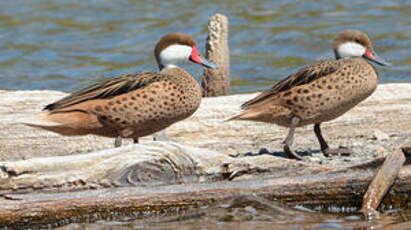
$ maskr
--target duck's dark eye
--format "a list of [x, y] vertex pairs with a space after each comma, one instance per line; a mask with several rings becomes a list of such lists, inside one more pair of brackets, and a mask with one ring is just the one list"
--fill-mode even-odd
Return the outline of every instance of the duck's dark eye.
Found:
[[357, 43], [361, 44], [361, 41], [358, 39], [353, 40]]

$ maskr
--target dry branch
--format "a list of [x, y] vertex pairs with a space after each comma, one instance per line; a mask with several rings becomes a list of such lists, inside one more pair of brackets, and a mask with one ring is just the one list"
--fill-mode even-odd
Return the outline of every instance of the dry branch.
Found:
[[396, 179], [401, 168], [405, 161], [404, 152], [399, 148], [397, 151], [387, 156], [383, 164], [379, 169], [376, 175], [364, 196], [362, 206], [362, 210], [368, 215], [375, 212], [380, 204], [383, 198], [386, 194]]

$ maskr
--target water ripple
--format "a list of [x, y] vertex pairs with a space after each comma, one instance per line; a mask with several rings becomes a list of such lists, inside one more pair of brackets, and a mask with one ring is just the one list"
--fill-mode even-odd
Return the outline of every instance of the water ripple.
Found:
[[[2, 69], [0, 76], [0, 88], [11, 89], [46, 89], [71, 90], [88, 83], [112, 75], [135, 71], [156, 71], [157, 67], [154, 59], [152, 50], [158, 38], [167, 33], [179, 31], [192, 35], [199, 43], [200, 51], [204, 51], [208, 18], [219, 11], [228, 16], [230, 24], [229, 42], [231, 55], [232, 92], [248, 92], [267, 88], [276, 81], [284, 77], [301, 66], [326, 57], [330, 57], [332, 40], [335, 33], [348, 28], [363, 30], [370, 35], [379, 54], [395, 65], [387, 69], [380, 69], [382, 82], [411, 82], [411, 55], [409, 51], [411, 44], [411, 19], [409, 15], [411, 8], [409, 1], [321, 1], [269, 1], [265, 0], [253, 1], [216, 1], [184, 0], [151, 2], [135, 0], [110, 1], [106, 0], [78, 1], [62, 0], [54, 1], [48, 0], [28, 1], [19, 0], [15, 1], [0, 1], [0, 65]], [[200, 79], [202, 71], [188, 65], [187, 70]]]

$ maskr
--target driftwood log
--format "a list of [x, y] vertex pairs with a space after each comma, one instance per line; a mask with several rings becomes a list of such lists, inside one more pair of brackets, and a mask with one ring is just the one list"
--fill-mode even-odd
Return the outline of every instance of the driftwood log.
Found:
[[202, 80], [203, 97], [209, 97], [227, 95], [229, 94], [230, 86], [230, 64], [229, 57], [228, 34], [228, 21], [227, 17], [221, 14], [217, 14], [209, 18], [208, 31], [208, 35], [206, 45], [206, 58], [216, 63], [219, 69], [204, 69], [204, 72]]
[[[0, 226], [21, 227], [28, 224], [32, 227], [37, 225], [65, 223], [72, 221], [91, 221], [107, 217], [113, 218], [113, 213], [120, 215], [128, 215], [136, 217], [142, 217], [181, 211], [213, 204], [236, 196], [254, 196], [261, 197], [271, 200], [280, 200], [291, 205], [304, 204], [314, 207], [328, 208], [330, 212], [336, 209], [351, 211], [356, 210], [362, 197], [375, 173], [375, 167], [369, 167], [362, 165], [363, 171], [354, 168], [308, 176], [288, 177], [269, 179], [260, 179], [231, 182], [218, 182], [160, 186], [152, 187], [125, 187], [113, 189], [101, 189], [84, 192], [45, 193], [13, 194], [8, 195], [6, 200], [1, 201], [0, 218]], [[401, 169], [398, 179], [394, 185], [391, 194], [385, 198], [397, 201], [396, 207], [408, 204], [411, 182], [411, 166], [406, 166]], [[400, 205], [398, 197], [402, 197]]]
[[[132, 212], [139, 215], [153, 215], [167, 211], [173, 211], [215, 202], [234, 196], [255, 195], [270, 199], [278, 199], [290, 204], [302, 204], [327, 208], [338, 206], [360, 208], [363, 196], [387, 154], [393, 152], [405, 143], [409, 143], [411, 135], [411, 84], [390, 84], [379, 86], [374, 95], [342, 117], [323, 126], [331, 145], [348, 145], [357, 153], [350, 157], [323, 158], [319, 152], [319, 147], [310, 127], [297, 129], [296, 143], [305, 151], [299, 153], [305, 156], [301, 162], [282, 158], [282, 141], [287, 131], [274, 125], [249, 122], [222, 122], [239, 111], [239, 104], [255, 95], [236, 95], [204, 99], [198, 111], [191, 117], [170, 127], [166, 131], [168, 136], [178, 142], [152, 142], [149, 136], [138, 145], [130, 144], [114, 150], [112, 139], [92, 136], [66, 137], [18, 124], [21, 120], [31, 119], [44, 105], [66, 94], [53, 91], [0, 91], [0, 159], [0, 224], [16, 226], [51, 223], [76, 218], [76, 222], [96, 214], [102, 219], [114, 210], [125, 214]], [[408, 154], [405, 165], [401, 169], [388, 196], [383, 201], [383, 206], [408, 206], [410, 202], [411, 171]], [[407, 153], [410, 149], [406, 147], [402, 150]]]
[[[338, 119], [325, 123], [322, 128], [324, 135], [332, 146], [344, 145], [353, 149], [356, 154], [341, 161], [336, 157], [338, 165], [359, 162], [370, 155], [364, 155], [367, 149], [373, 152], [375, 156], [390, 154], [411, 138], [411, 84], [386, 84], [380, 85], [372, 96]], [[251, 152], [256, 154], [263, 148], [268, 149], [270, 153], [282, 153], [282, 141], [287, 134], [287, 129], [275, 125], [244, 121], [223, 122], [228, 118], [240, 112], [240, 105], [257, 94], [243, 94], [212, 98], [203, 98], [200, 108], [190, 117], [169, 127], [166, 131], [167, 136], [181, 144], [196, 147], [210, 149], [228, 155]], [[19, 121], [28, 119], [42, 109], [46, 105], [68, 94], [54, 91], [0, 91], [0, 161], [22, 160], [37, 157], [56, 156], [80, 154], [113, 148], [113, 139], [94, 136], [65, 137], [54, 133], [21, 125]], [[304, 161], [323, 161], [323, 163], [334, 163], [334, 158], [321, 158], [321, 154], [317, 154], [319, 147], [311, 126], [296, 129], [295, 143], [297, 150], [304, 151], [311, 149]], [[375, 134], [378, 130], [386, 134], [389, 138], [380, 137]], [[142, 139], [141, 143], [146, 143], [153, 138], [150, 136]], [[125, 145], [133, 143], [130, 139]]]

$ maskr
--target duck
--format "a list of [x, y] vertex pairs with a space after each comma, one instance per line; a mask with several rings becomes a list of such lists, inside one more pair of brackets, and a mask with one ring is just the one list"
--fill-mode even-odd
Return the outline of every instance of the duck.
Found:
[[37, 122], [24, 123], [30, 126], [40, 128], [67, 136], [73, 136], [93, 134], [99, 136], [115, 138], [114, 147], [120, 147], [123, 138], [132, 138], [136, 144], [140, 137], [150, 135], [162, 130], [173, 124], [190, 116], [197, 110], [201, 102], [202, 92], [201, 88], [195, 79], [187, 72], [177, 65], [184, 63], [192, 63], [207, 68], [216, 69], [217, 66], [199, 55], [198, 48], [194, 40], [189, 35], [182, 33], [171, 33], [162, 37], [157, 43], [154, 50], [154, 54], [160, 71], [158, 73], [150, 72], [129, 73], [116, 76], [108, 80], [95, 83], [90, 86], [72, 93], [65, 97], [44, 107], [43, 112], [37, 115]]
[[356, 30], [344, 30], [336, 35], [333, 42], [335, 60], [318, 61], [302, 68], [280, 81], [271, 88], [263, 92], [254, 98], [241, 104], [242, 112], [227, 120], [244, 120], [270, 123], [289, 128], [288, 134], [283, 142], [283, 149], [288, 158], [300, 160], [302, 159], [292, 148], [295, 130], [298, 127], [314, 124], [313, 130], [320, 145], [321, 152], [327, 157], [334, 155], [349, 155], [353, 153], [349, 148], [330, 148], [321, 131], [321, 124], [339, 117], [370, 96], [377, 88], [379, 76], [375, 68], [371, 63], [383, 66], [391, 65], [376, 54], [370, 39], [364, 32]]

